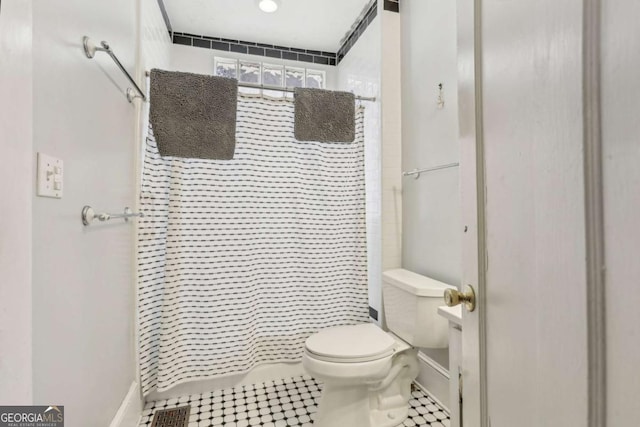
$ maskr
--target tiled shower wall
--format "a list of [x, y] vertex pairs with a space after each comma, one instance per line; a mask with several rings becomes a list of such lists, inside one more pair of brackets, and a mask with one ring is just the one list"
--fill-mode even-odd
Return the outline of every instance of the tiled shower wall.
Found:
[[372, 96], [377, 98], [375, 102], [364, 102], [365, 112], [365, 172], [367, 208], [367, 235], [368, 245], [367, 249], [369, 276], [369, 303], [374, 311], [373, 316], [381, 310], [381, 280], [382, 258], [381, 244], [382, 240], [381, 231], [381, 136], [380, 73], [381, 56], [380, 45], [380, 20], [376, 19], [369, 25], [338, 66], [337, 81], [337, 89], [349, 91], [366, 96]]
[[[140, 62], [136, 71], [138, 78], [142, 83], [142, 88], [147, 88], [149, 81], [144, 72], [154, 68], [169, 69], [172, 43], [158, 0], [140, 0]], [[142, 156], [144, 152], [144, 146], [149, 124], [149, 102], [137, 103], [139, 117], [138, 142], [137, 156]], [[138, 169], [136, 173], [137, 189], [141, 188], [140, 180], [142, 175], [142, 170]], [[143, 164], [143, 158], [138, 158], [136, 164], [140, 169]], [[138, 377], [140, 366], [136, 359], [136, 372]], [[135, 201], [138, 206], [140, 198], [138, 193]], [[134, 211], [140, 211], [137, 205]], [[140, 354], [136, 347], [136, 355]]]
[[[140, 63], [137, 71], [139, 80], [144, 82], [143, 87], [147, 88], [148, 80], [144, 72], [149, 71], [153, 68], [168, 69], [170, 64], [170, 59], [172, 43], [167, 27], [157, 0], [140, 0], [141, 9], [140, 18]], [[139, 124], [141, 122], [140, 135], [140, 146], [138, 152], [140, 153], [144, 152], [142, 140], [146, 135], [148, 124], [148, 115], [149, 103], [139, 103], [141, 108]], [[141, 176], [141, 171], [138, 171], [137, 176]], [[137, 162], [139, 166], [143, 162]], [[140, 188], [139, 184], [136, 188]]]
[[383, 9], [380, 13], [382, 62], [381, 69], [382, 133], [382, 271], [402, 267], [402, 243], [403, 239], [402, 226], [402, 192], [403, 188], [402, 173], [402, 134], [401, 130], [402, 116], [401, 102], [402, 98], [400, 20], [400, 13]]
[[338, 89], [376, 97], [376, 102], [365, 102], [365, 117], [367, 204], [367, 219], [369, 270], [369, 291], [370, 305], [378, 315], [378, 321], [382, 323], [382, 271], [401, 267], [402, 223], [401, 128], [400, 38], [400, 14], [383, 9], [384, 3], [379, 1], [376, 18], [369, 23], [338, 65]]
[[168, 66], [170, 53], [171, 41], [162, 13], [157, 0], [140, 0], [141, 4], [141, 30], [141, 53], [142, 57], [141, 66], [147, 70], [154, 67], [161, 68], [165, 68]]

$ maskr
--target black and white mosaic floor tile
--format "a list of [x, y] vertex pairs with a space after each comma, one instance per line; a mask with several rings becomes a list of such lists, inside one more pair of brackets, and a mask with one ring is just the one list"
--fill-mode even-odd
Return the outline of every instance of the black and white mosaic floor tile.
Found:
[[[146, 403], [139, 427], [150, 427], [155, 410], [191, 405], [191, 410], [188, 427], [246, 427], [251, 426], [274, 427], [287, 427], [291, 426], [312, 427], [321, 394], [322, 385], [309, 376], [305, 376], [290, 378], [206, 393]], [[401, 426], [449, 427], [449, 417], [441, 407], [415, 386], [410, 403], [409, 416]]]

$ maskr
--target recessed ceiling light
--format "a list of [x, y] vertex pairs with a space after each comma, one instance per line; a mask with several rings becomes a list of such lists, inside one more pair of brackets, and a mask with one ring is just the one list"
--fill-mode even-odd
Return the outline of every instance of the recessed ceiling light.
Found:
[[257, 2], [259, 7], [262, 11], [267, 13], [271, 13], [275, 12], [278, 8], [280, 4], [280, 0], [258, 0]]

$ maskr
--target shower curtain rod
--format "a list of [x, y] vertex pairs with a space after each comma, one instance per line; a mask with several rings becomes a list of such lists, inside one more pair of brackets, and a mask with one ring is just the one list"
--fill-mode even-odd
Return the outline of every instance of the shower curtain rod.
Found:
[[[293, 87], [282, 87], [266, 85], [241, 82], [238, 82], [238, 86], [241, 87], [257, 89], [263, 90], [271, 90], [291, 93], [295, 92]], [[368, 101], [375, 102], [377, 97], [369, 97], [356, 95], [355, 98], [360, 101]], [[150, 76], [150, 72], [146, 70], [146, 76], [148, 77]]]

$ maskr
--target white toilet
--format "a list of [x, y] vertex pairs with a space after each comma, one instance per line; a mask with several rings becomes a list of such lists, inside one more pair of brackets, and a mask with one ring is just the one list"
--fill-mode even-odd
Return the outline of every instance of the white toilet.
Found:
[[444, 348], [448, 346], [447, 320], [437, 314], [437, 307], [443, 305], [443, 290], [454, 287], [400, 268], [383, 272], [383, 299], [388, 333], [371, 323], [327, 328], [309, 337], [306, 342], [303, 366], [310, 375], [324, 383], [322, 396], [313, 427], [390, 427], [400, 425], [408, 414], [411, 383], [416, 378], [418, 371], [417, 347]]

